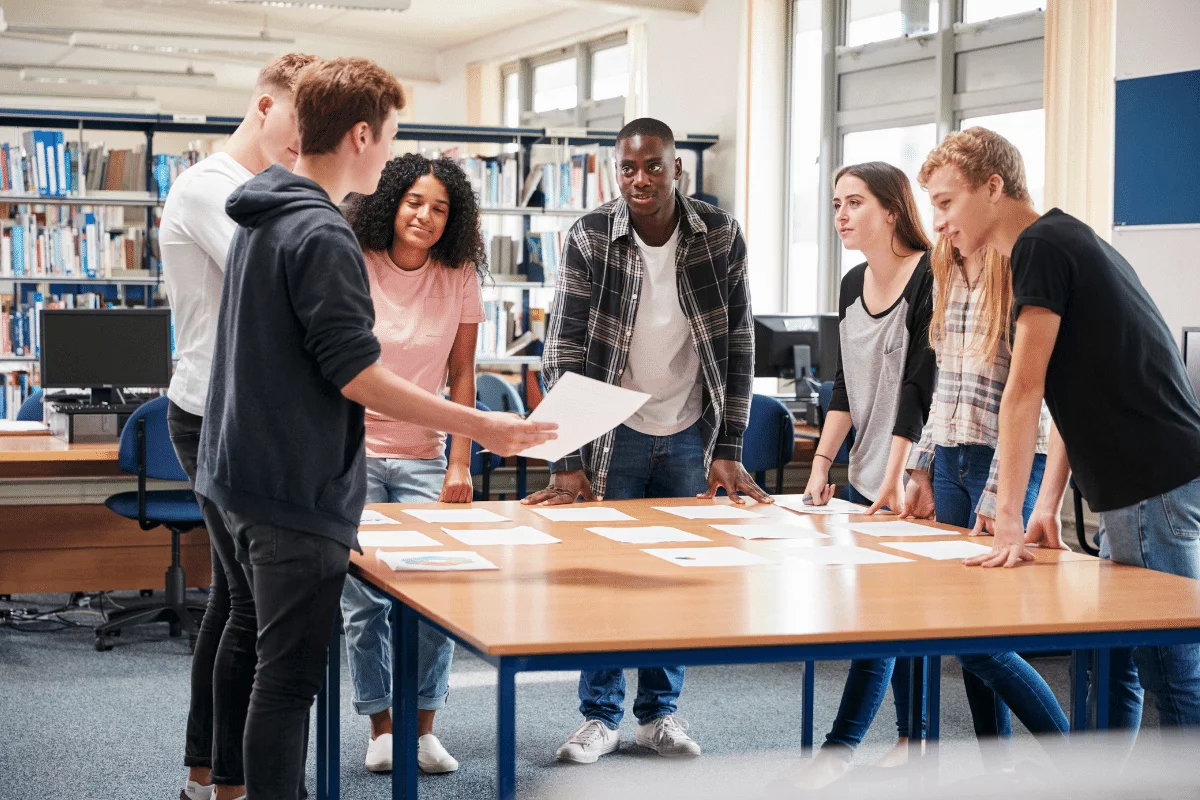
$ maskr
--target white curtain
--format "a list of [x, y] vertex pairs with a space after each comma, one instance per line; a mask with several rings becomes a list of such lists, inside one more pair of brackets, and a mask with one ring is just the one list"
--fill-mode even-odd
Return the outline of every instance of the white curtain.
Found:
[[647, 112], [647, 42], [646, 25], [644, 21], [636, 21], [630, 25], [627, 32], [629, 87], [626, 95], [624, 117], [626, 122], [646, 116]]

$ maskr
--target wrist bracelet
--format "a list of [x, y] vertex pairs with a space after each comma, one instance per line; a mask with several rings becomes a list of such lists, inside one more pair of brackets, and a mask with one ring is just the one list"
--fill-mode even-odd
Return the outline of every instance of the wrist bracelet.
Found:
[[834, 462], [833, 459], [823, 454], [818, 453], [814, 453], [814, 457], [818, 457], [823, 458], [830, 462], [831, 466]]

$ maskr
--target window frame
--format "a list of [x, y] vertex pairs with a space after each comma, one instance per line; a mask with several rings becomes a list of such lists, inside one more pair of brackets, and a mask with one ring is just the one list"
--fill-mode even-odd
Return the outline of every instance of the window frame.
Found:
[[[515, 73], [519, 74], [519, 123], [520, 127], [553, 128], [571, 127], [590, 128], [598, 127], [592, 121], [624, 116], [626, 95], [600, 100], [592, 100], [592, 57], [597, 52], [628, 44], [628, 31], [619, 32], [542, 52], [506, 63], [501, 66], [501, 100], [503, 109], [505, 76]], [[573, 108], [535, 113], [532, 108], [534, 70], [540, 66], [572, 58], [576, 58], [576, 73], [577, 101]]]

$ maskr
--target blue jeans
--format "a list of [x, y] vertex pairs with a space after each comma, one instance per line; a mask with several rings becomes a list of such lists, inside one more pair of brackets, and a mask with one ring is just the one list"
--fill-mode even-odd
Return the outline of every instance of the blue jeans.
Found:
[[[704, 447], [698, 423], [674, 435], [659, 437], [645, 435], [623, 425], [617, 428], [604, 498], [608, 500], [649, 498], [692, 497], [707, 490], [707, 477], [704, 470]], [[622, 718], [626, 679], [621, 669], [582, 671], [578, 688], [580, 711], [586, 719], [597, 719], [616, 730]], [[638, 690], [632, 712], [641, 725], [675, 713], [684, 678], [684, 666], [672, 667], [638, 669]]]
[[[1200, 575], [1200, 481], [1199, 477], [1178, 488], [1128, 507], [1100, 513], [1100, 555], [1113, 561], [1197, 579]], [[1200, 644], [1111, 649], [1109, 727], [1136, 732], [1140, 724], [1144, 687], [1155, 696], [1161, 726], [1191, 726], [1200, 724]]]
[[[372, 715], [392, 707], [392, 649], [389, 619], [391, 600], [387, 595], [355, 577], [348, 576], [343, 587], [341, 601], [348, 660], [355, 693], [354, 706], [360, 715]], [[429, 460], [367, 458], [367, 503], [437, 501], [448, 464], [443, 455]], [[445, 705], [453, 653], [453, 641], [421, 622], [418, 627], [418, 709], [436, 711]]]

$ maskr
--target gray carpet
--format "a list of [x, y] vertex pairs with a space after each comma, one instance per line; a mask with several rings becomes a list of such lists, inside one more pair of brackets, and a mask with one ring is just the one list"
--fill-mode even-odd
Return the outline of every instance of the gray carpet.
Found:
[[[163, 624], [127, 631], [110, 653], [94, 652], [90, 627], [71, 627], [52, 632], [22, 632], [0, 625], [0, 797], [4, 800], [177, 798], [183, 776], [182, 755], [189, 687], [189, 653], [185, 640], [167, 639]], [[578, 722], [575, 675], [558, 673], [520, 676], [518, 690], [518, 793], [523, 798], [624, 797], [651, 790], [660, 797], [760, 797], [771, 780], [797, 764], [802, 667], [795, 665], [689, 668], [679, 712], [705, 750], [703, 758], [685, 762], [663, 760], [634, 747], [632, 714], [623, 722], [621, 751], [590, 766], [558, 765], [553, 753]], [[495, 670], [460, 650], [456, 654], [448, 707], [438, 715], [436, 732], [462, 765], [456, 774], [420, 778], [421, 798], [483, 798], [495, 795]], [[938, 765], [941, 783], [976, 778], [983, 774], [956, 660], [943, 658], [942, 741]], [[367, 738], [366, 720], [353, 714], [348, 674], [343, 665], [342, 705], [343, 797], [390, 798], [390, 777], [367, 774], [361, 765]], [[818, 742], [833, 719], [845, 674], [845, 663], [823, 663], [818, 667], [816, 726]], [[895, 714], [889, 698], [855, 761], [868, 765], [895, 742]], [[1067, 660], [1050, 658], [1035, 662], [1067, 707]], [[1046, 760], [1041, 748], [1021, 728], [1012, 746], [1018, 764]], [[65, 595], [18, 598], [0, 607], [61, 603]], [[96, 623], [92, 612], [76, 611], [67, 616], [88, 626]], [[637, 678], [630, 672], [627, 705], [632, 703]], [[1152, 704], [1148, 705], [1146, 726], [1156, 725]], [[882, 783], [865, 794], [884, 796]], [[310, 791], [314, 779], [310, 752]]]

